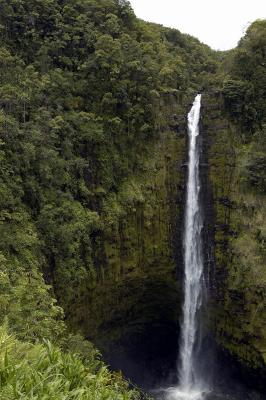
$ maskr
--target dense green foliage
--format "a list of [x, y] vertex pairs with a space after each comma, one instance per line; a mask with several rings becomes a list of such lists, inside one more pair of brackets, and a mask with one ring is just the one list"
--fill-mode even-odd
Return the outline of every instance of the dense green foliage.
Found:
[[99, 360], [97, 352], [90, 349], [90, 358], [84, 356], [70, 351], [63, 353], [59, 348], [54, 346], [47, 340], [42, 344], [33, 344], [19, 342], [14, 336], [8, 335], [5, 327], [0, 327], [0, 340], [1, 344], [0, 353], [0, 399], [5, 400], [27, 400], [32, 399], [63, 400], [140, 400], [141, 396], [136, 390], [128, 388], [128, 384], [123, 380], [119, 374], [111, 374], [103, 363]]
[[[156, 172], [165, 155], [160, 155], [150, 163], [153, 151], [166, 125], [165, 107], [172, 101], [175, 107], [171, 112], [182, 118], [188, 103], [209, 74], [216, 71], [216, 57], [209, 48], [193, 38], [174, 30], [141, 21], [136, 18], [127, 0], [0, 0], [0, 234], [0, 325], [6, 320], [10, 330], [20, 341], [13, 345], [2, 366], [4, 381], [0, 381], [6, 397], [15, 387], [26, 397], [28, 392], [34, 398], [37, 381], [45, 379], [54, 368], [58, 377], [54, 379], [55, 394], [59, 391], [62, 395], [70, 383], [60, 375], [64, 369], [78, 368], [81, 380], [72, 388], [88, 399], [102, 372], [92, 378], [86, 375], [86, 367], [73, 355], [64, 355], [59, 349], [39, 344], [44, 337], [62, 346], [67, 336], [64, 315], [74, 329], [82, 329], [91, 297], [96, 298], [94, 314], [99, 316], [99, 323], [104, 322], [105, 315], [101, 305], [103, 301], [111, 305], [118, 300], [104, 297], [113, 289], [98, 289], [108, 275], [116, 277], [127, 270], [133, 271], [132, 260], [120, 268], [115, 260], [114, 273], [107, 262], [107, 252], [111, 253], [110, 238], [129, 235], [122, 232], [133, 214], [151, 197], [155, 203], [158, 199], [153, 192], [154, 183], [149, 182], [149, 163], [154, 171], [153, 180], [157, 179]], [[111, 377], [102, 369], [106, 393], [99, 392], [95, 398], [116, 398], [114, 385], [109, 389], [107, 382]], [[161, 268], [168, 263], [170, 250], [166, 248], [160, 255]], [[150, 259], [156, 256], [156, 246], [149, 243], [148, 252]], [[53, 398], [45, 392], [53, 389], [43, 383], [41, 396]], [[145, 211], [147, 220], [152, 213], [149, 201]], [[166, 227], [163, 227], [162, 249], [166, 240]], [[121, 394], [121, 398], [134, 398], [133, 394]], [[51, 350], [56, 359], [47, 362]], [[164, 186], [165, 177], [162, 172], [160, 178]], [[136, 254], [137, 242], [131, 245]], [[139, 276], [141, 283], [148, 276]], [[26, 375], [32, 377], [23, 384]], [[136, 255], [136, 264], [142, 266]], [[22, 343], [35, 343], [34, 347]], [[91, 378], [92, 384], [85, 388]]]
[[[104, 235], [118, 227], [122, 219], [124, 205], [138, 203], [141, 190], [133, 179], [143, 173], [150, 143], [155, 140], [162, 121], [159, 113], [160, 93], [172, 92], [180, 98], [180, 104], [194, 93], [206, 70], [215, 71], [213, 56], [208, 47], [181, 33], [137, 20], [128, 2], [113, 0], [48, 1], [0, 0], [1, 43], [0, 60], [1, 69], [0, 84], [1, 113], [0, 118], [1, 140], [1, 227], [3, 238], [1, 245], [4, 274], [6, 263], [13, 266], [12, 277], [3, 275], [3, 280], [11, 279], [17, 293], [27, 289], [27, 274], [33, 274], [36, 285], [35, 308], [40, 304], [38, 297], [44, 291], [49, 292], [42, 279], [41, 270], [45, 275], [46, 281], [52, 283], [67, 315], [76, 303], [76, 308], [86, 292], [96, 285], [104, 264], [101, 253]], [[14, 296], [12, 291], [6, 295], [2, 316]], [[52, 312], [55, 318], [62, 312], [55, 305]], [[130, 178], [132, 182], [132, 191], [126, 183]], [[16, 310], [22, 316], [25, 310]]]
[[241, 40], [238, 46], [228, 57], [226, 71], [228, 75], [224, 81], [223, 92], [226, 107], [231, 116], [239, 123], [247, 135], [253, 134], [257, 130], [261, 130], [266, 119], [265, 102], [266, 79], [265, 74], [265, 59], [266, 37], [266, 25], [265, 20], [258, 20], [249, 27], [245, 35]]

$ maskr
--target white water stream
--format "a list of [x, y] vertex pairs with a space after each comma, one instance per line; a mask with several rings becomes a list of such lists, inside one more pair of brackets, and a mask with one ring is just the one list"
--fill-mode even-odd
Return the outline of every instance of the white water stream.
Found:
[[189, 155], [187, 185], [187, 192], [185, 212], [185, 222], [183, 242], [184, 248], [184, 263], [185, 267], [183, 317], [181, 328], [181, 341], [180, 341], [178, 370], [179, 380], [179, 386], [175, 388], [169, 388], [167, 398], [170, 400], [198, 400], [203, 399], [204, 394], [207, 390], [196, 367], [196, 361], [195, 357], [197, 348], [200, 344], [198, 338], [199, 332], [198, 313], [202, 304], [203, 276], [202, 236], [201, 233], [203, 224], [201, 208], [199, 198], [200, 187], [199, 164], [199, 145], [198, 140], [201, 103], [201, 95], [198, 94], [188, 115]]

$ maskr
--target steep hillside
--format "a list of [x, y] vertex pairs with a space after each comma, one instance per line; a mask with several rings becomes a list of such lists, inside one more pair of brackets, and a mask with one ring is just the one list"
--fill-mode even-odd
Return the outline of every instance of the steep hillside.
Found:
[[[180, 280], [176, 279], [176, 264], [180, 275], [182, 262], [180, 232], [182, 217], [182, 200], [184, 191], [185, 119], [188, 105], [208, 75], [216, 71], [216, 55], [209, 48], [193, 38], [174, 30], [141, 21], [136, 18], [128, 2], [124, 0], [44, 0], [0, 0], [1, 47], [0, 62], [1, 197], [0, 202], [1, 224], [1, 267], [0, 284], [3, 290], [0, 299], [0, 320], [8, 319], [10, 330], [21, 340], [37, 342], [44, 337], [61, 343], [66, 335], [65, 328], [79, 331], [106, 352], [115, 365], [118, 359], [135, 359], [141, 343], [145, 349], [143, 363], [147, 366], [159, 343], [163, 343], [161, 357], [173, 359], [172, 348], [178, 329], [180, 295]], [[64, 314], [68, 328], [63, 324]], [[130, 363], [128, 371], [134, 368]], [[154, 340], [150, 340], [152, 330]]]
[[266, 374], [266, 240], [266, 214], [265, 182], [266, 160], [266, 123], [265, 100], [266, 76], [265, 72], [266, 36], [266, 21], [256, 21], [250, 27], [236, 49], [227, 54], [215, 85], [203, 97], [203, 123], [209, 167], [208, 172], [212, 194], [211, 205], [214, 216], [210, 222], [214, 232], [216, 264], [212, 292], [215, 300], [212, 311], [218, 343], [239, 361], [242, 366], [253, 370], [257, 374]]

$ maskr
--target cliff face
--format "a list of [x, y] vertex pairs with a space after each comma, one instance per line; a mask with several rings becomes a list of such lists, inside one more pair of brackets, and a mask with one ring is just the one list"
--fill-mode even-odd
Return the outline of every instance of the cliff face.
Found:
[[[120, 206], [118, 222], [113, 224], [107, 219], [105, 233], [95, 239], [94, 256], [100, 266], [95, 286], [87, 290], [68, 316], [70, 323], [77, 327], [102, 350], [113, 367], [122, 368], [126, 374], [143, 384], [157, 376], [164, 377], [175, 365], [176, 355], [173, 349], [177, 347], [182, 299], [182, 235], [187, 151], [186, 144], [186, 123], [187, 105], [181, 106], [175, 94], [161, 94], [158, 107], [161, 124], [159, 137], [150, 146], [142, 173], [124, 187], [123, 194], [117, 194]], [[263, 198], [243, 189], [241, 173], [245, 152], [245, 147], [240, 139], [237, 128], [225, 116], [222, 97], [219, 91], [203, 94], [202, 103], [201, 137], [202, 143], [201, 161], [202, 200], [204, 204], [205, 219], [204, 234], [205, 268], [210, 294], [210, 310], [208, 320], [218, 346], [237, 361], [242, 368], [252, 370], [257, 374], [265, 374], [265, 288], [263, 264], [265, 260], [263, 240], [265, 208]], [[128, 202], [125, 192], [134, 192], [134, 199]]]
[[225, 116], [222, 98], [218, 91], [203, 96], [203, 125], [205, 141], [205, 149], [208, 154], [208, 179], [211, 192], [210, 203], [206, 206], [212, 209], [210, 223], [214, 228], [212, 233], [215, 252], [214, 268], [212, 273], [211, 288], [211, 317], [217, 343], [240, 363], [244, 369], [250, 369], [257, 373], [265, 374], [266, 368], [266, 294], [265, 251], [265, 196], [253, 192], [251, 187], [243, 187], [243, 170], [247, 149], [240, 136], [240, 129], [232, 124]]
[[182, 249], [183, 199], [185, 190], [186, 132], [186, 105], [181, 106], [176, 94], [162, 93], [158, 102], [158, 116], [161, 122], [160, 133], [156, 141], [150, 144], [149, 152], [143, 168], [144, 172], [125, 184], [121, 192], [117, 194], [116, 202], [120, 207], [117, 211], [119, 217], [114, 219], [115, 223], [106, 218], [104, 234], [100, 233], [94, 242], [94, 258], [100, 267], [94, 287], [87, 288], [76, 302], [68, 315], [69, 324], [80, 328], [85, 336], [91, 340], [102, 350], [113, 367], [122, 368], [128, 376], [134, 376], [135, 381], [142, 380], [144, 371], [150, 370], [151, 375], [162, 375], [175, 367], [177, 342], [182, 299]]

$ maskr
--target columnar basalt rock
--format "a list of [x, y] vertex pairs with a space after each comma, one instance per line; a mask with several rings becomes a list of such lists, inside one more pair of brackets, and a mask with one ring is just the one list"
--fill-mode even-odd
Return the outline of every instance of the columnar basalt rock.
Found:
[[[150, 145], [149, 152], [143, 166], [143, 174], [127, 185], [124, 191], [131, 190], [136, 194], [134, 201], [128, 203], [124, 194], [120, 198], [122, 213], [117, 225], [110, 225], [110, 229], [105, 229], [105, 235], [98, 238], [99, 243], [94, 256], [100, 256], [99, 264], [101, 268], [96, 286], [89, 289], [81, 301], [78, 313], [74, 309], [69, 316], [70, 323], [81, 328], [82, 332], [100, 348], [113, 367], [119, 368], [123, 365], [124, 373], [140, 381], [144, 376], [143, 372], [138, 376], [134, 362], [138, 363], [138, 369], [144, 371], [154, 368], [159, 371], [150, 371], [153, 377], [169, 372], [175, 365], [177, 355], [173, 350], [177, 345], [182, 299], [182, 285], [183, 263], [182, 256], [183, 205], [184, 203], [186, 170], [183, 166], [186, 160], [186, 119], [187, 105], [180, 105], [176, 96], [172, 94], [164, 95], [159, 98], [159, 118], [160, 122], [158, 139]], [[178, 119], [178, 133], [175, 124]]]
[[209, 236], [213, 241], [214, 255], [211, 272], [211, 317], [216, 340], [220, 348], [232, 356], [239, 364], [243, 372], [247, 370], [252, 371], [257, 378], [256, 385], [263, 387], [263, 377], [266, 372], [266, 331], [265, 327], [266, 305], [266, 287], [265, 282], [266, 274], [262, 267], [265, 255], [256, 237], [256, 232], [259, 228], [263, 230], [265, 223], [262, 217], [265, 213], [265, 207], [262, 196], [253, 196], [250, 190], [244, 191], [241, 185], [241, 166], [243, 162], [243, 146], [240, 139], [239, 127], [235, 126], [226, 118], [223, 106], [222, 96], [217, 92], [203, 94], [202, 107], [205, 151], [208, 159], [208, 175], [209, 195], [205, 209], [209, 210]]

